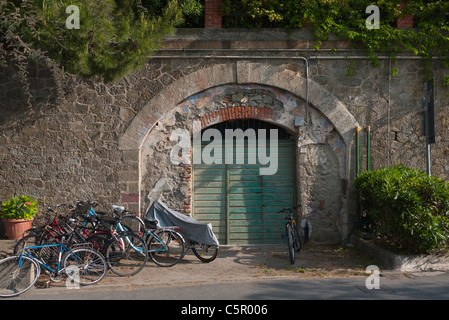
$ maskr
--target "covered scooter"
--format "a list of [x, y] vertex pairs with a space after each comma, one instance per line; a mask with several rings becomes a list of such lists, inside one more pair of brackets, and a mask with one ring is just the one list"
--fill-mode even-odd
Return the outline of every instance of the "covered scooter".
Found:
[[208, 246], [219, 246], [219, 243], [212, 229], [211, 223], [202, 223], [193, 218], [171, 209], [166, 206], [160, 199], [154, 202], [148, 210], [144, 218], [149, 221], [157, 221], [157, 224], [161, 227], [165, 227], [178, 226], [181, 230], [178, 232], [182, 234], [186, 241], [191, 241]]

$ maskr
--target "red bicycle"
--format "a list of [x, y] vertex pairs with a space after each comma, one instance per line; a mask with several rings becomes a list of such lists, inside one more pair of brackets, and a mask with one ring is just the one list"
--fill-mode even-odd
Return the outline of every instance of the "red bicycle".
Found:
[[[72, 211], [73, 213], [74, 207], [66, 204], [60, 204], [55, 206], [46, 208], [50, 214], [55, 214], [51, 222], [51, 223], [39, 228], [35, 227], [25, 231], [22, 237], [16, 244], [12, 253], [16, 254], [22, 251], [24, 243], [34, 244], [36, 246], [41, 245], [49, 239], [52, 238], [60, 237], [67, 233], [68, 230], [66, 224], [61, 221], [58, 221], [58, 214], [60, 219], [64, 220], [71, 216]], [[66, 209], [64, 208], [69, 207]]]

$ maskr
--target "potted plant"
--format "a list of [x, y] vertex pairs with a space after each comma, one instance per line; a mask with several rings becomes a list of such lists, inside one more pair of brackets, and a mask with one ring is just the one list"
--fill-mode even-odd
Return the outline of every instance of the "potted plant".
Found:
[[27, 230], [31, 228], [33, 220], [37, 212], [37, 208], [38, 202], [32, 198], [24, 195], [20, 196], [15, 196], [7, 201], [3, 202], [0, 208], [0, 217], [2, 218], [5, 228], [6, 233], [9, 239], [20, 239], [23, 233]]

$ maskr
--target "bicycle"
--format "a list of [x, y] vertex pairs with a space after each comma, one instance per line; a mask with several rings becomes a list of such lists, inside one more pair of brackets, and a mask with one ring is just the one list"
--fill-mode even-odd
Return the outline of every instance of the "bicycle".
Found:
[[294, 207], [289, 208], [285, 208], [277, 212], [280, 213], [289, 212], [289, 215], [285, 219], [287, 220], [286, 227], [286, 235], [289, 255], [291, 264], [294, 264], [295, 260], [295, 250], [299, 252], [302, 248], [302, 244], [300, 236], [297, 230], [297, 226], [293, 214], [293, 210], [299, 207], [299, 205]]
[[84, 217], [85, 221], [91, 223], [94, 227], [94, 232], [90, 234], [86, 241], [93, 244], [94, 248], [104, 254], [109, 268], [111, 271], [120, 276], [131, 276], [136, 274], [142, 270], [146, 263], [148, 258], [148, 251], [144, 240], [137, 234], [131, 231], [132, 230], [121, 223], [122, 217], [116, 214], [111, 218], [101, 217], [91, 214], [91, 216]]
[[[116, 232], [133, 232], [142, 238], [146, 244], [147, 254], [154, 263], [162, 267], [170, 267], [180, 262], [185, 254], [184, 239], [180, 233], [176, 231], [177, 226], [160, 228], [155, 221], [151, 221], [145, 220], [145, 222], [135, 214], [131, 214], [122, 206], [112, 205], [113, 211], [113, 216], [115, 220], [104, 218], [103, 212], [101, 217], [96, 215], [98, 213], [90, 207], [87, 215], [89, 222], [97, 228], [103, 223], [114, 225]], [[95, 242], [95, 246], [101, 250], [107, 257], [107, 248], [108, 242], [103, 235], [97, 232], [87, 240]], [[90, 220], [93, 218], [97, 220]]]
[[178, 227], [174, 226], [161, 228], [157, 226], [157, 221], [143, 220], [134, 214], [126, 214], [129, 212], [122, 206], [113, 205], [114, 215], [117, 216], [121, 216], [121, 222], [124, 222], [118, 225], [119, 230], [124, 231], [124, 229], [133, 231], [143, 238], [146, 244], [148, 252], [148, 255], [153, 262], [159, 266], [164, 267], [169, 267], [173, 266], [183, 259], [185, 247], [184, 246], [185, 241], [181, 234], [177, 231]]
[[[56, 244], [33, 246], [24, 246], [21, 253], [4, 259], [0, 260], [0, 297], [12, 297], [20, 295], [30, 289], [36, 282], [40, 275], [42, 268], [50, 273], [50, 279], [57, 282], [62, 280], [63, 275], [67, 276], [69, 281], [79, 285], [89, 285], [97, 283], [103, 279], [107, 271], [107, 264], [104, 257], [98, 252], [92, 249], [85, 247], [80, 247], [71, 249], [61, 243]], [[56, 267], [50, 266], [34, 254], [37, 248], [43, 250], [48, 249], [52, 251], [57, 248], [58, 250], [58, 259]]]
[[145, 220], [144, 224], [146, 228], [145, 235], [145, 239], [148, 249], [148, 254], [154, 263], [162, 267], [171, 267], [181, 261], [185, 254], [185, 241], [182, 235], [177, 231], [178, 227], [175, 226], [171, 227], [157, 227], [157, 221]]
[[[87, 243], [85, 236], [82, 234], [86, 229], [86, 227], [82, 226], [77, 223], [77, 219], [68, 215], [68, 214], [73, 213], [74, 206], [70, 206], [70, 210], [60, 217], [64, 218], [65, 222], [63, 223], [56, 219], [58, 214], [52, 207], [48, 207], [48, 212], [56, 213], [51, 223], [40, 229], [36, 229], [28, 235], [20, 240], [15, 246], [13, 254], [15, 255], [19, 252], [21, 252], [21, 248], [30, 240], [34, 242], [36, 253], [41, 259], [49, 263], [55, 260], [58, 255], [57, 249], [51, 250], [47, 250], [39, 249], [38, 245], [51, 245], [61, 243], [70, 248], [73, 245], [78, 244], [78, 245]], [[56, 209], [61, 206], [67, 206], [65, 205], [59, 205], [54, 207]]]
[[54, 214], [54, 216], [51, 223], [39, 228], [32, 228], [24, 232], [22, 237], [16, 244], [13, 251], [13, 254], [16, 255], [22, 250], [24, 243], [33, 243], [36, 245], [40, 245], [47, 241], [49, 238], [59, 237], [63, 235], [67, 232], [67, 228], [63, 225], [61, 226], [62, 223], [57, 219], [58, 214], [62, 217], [65, 218], [73, 211], [73, 207], [69, 205], [69, 210], [63, 214], [58, 213], [58, 209], [67, 206], [67, 204], [60, 204], [53, 207], [48, 207], [47, 209], [48, 213]]

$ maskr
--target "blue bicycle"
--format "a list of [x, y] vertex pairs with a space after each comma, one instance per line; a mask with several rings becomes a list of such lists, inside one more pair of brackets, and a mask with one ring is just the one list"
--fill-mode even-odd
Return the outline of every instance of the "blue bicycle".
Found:
[[103, 279], [107, 271], [107, 264], [105, 259], [101, 253], [87, 247], [70, 248], [61, 243], [54, 244], [31, 246], [24, 246], [20, 254], [0, 260], [0, 297], [13, 297], [21, 294], [33, 287], [40, 275], [42, 267], [49, 272], [51, 280], [57, 282], [66, 277], [69, 285], [89, 285], [97, 283]]
[[[87, 241], [92, 242], [95, 248], [104, 254], [109, 265], [112, 271], [119, 275], [131, 275], [136, 273], [123, 273], [123, 271], [117, 269], [117, 265], [111, 264], [108, 255], [108, 245], [111, 239], [111, 234], [125, 234], [122, 238], [122, 246], [127, 246], [134, 253], [145, 251], [154, 263], [162, 267], [169, 267], [174, 265], [181, 261], [185, 254], [185, 241], [183, 237], [177, 230], [177, 226], [169, 227], [158, 227], [154, 221], [143, 220], [134, 214], [129, 213], [123, 206], [112, 205], [113, 212], [112, 213], [113, 218], [108, 218], [106, 212], [96, 211], [92, 208], [98, 203], [94, 201], [80, 202], [76, 205], [80, 213], [84, 213], [85, 219], [83, 226], [90, 225], [93, 229], [100, 230], [102, 225], [106, 225], [108, 230], [105, 238], [105, 232], [101, 231], [94, 234], [87, 238]], [[112, 248], [114, 252], [118, 252], [118, 244], [115, 240], [115, 244]], [[143, 246], [141, 241], [136, 238], [141, 238], [146, 245]], [[144, 264], [139, 264], [143, 268]]]
[[123, 217], [117, 214], [112, 217], [99, 216], [97, 212], [90, 208], [87, 215], [80, 217], [82, 220], [81, 226], [87, 230], [91, 230], [85, 242], [91, 243], [94, 249], [98, 251], [104, 255], [108, 266], [111, 271], [120, 276], [131, 276], [140, 272], [144, 267], [148, 258], [148, 251], [144, 240], [129, 227], [122, 222]]
[[113, 205], [114, 215], [117, 216], [121, 216], [121, 224], [117, 226], [123, 232], [124, 228], [140, 235], [145, 241], [148, 251], [148, 255], [155, 264], [162, 267], [171, 267], [181, 261], [185, 254], [185, 241], [183, 236], [178, 231], [178, 226], [166, 227], [159, 227], [156, 221], [143, 220], [134, 214], [126, 214], [129, 212], [122, 206]]

